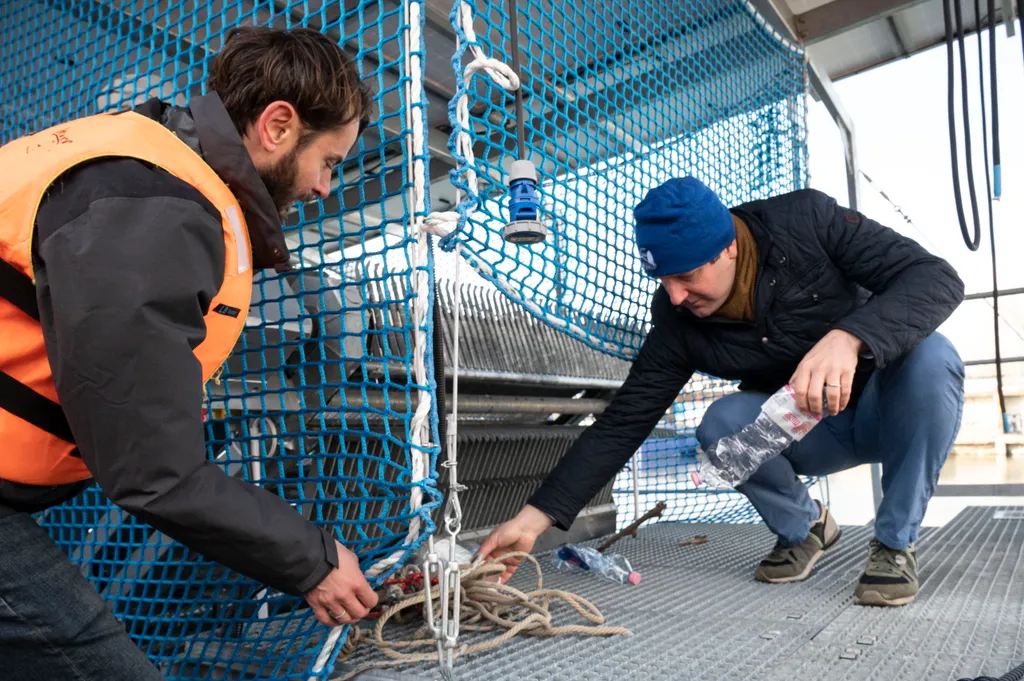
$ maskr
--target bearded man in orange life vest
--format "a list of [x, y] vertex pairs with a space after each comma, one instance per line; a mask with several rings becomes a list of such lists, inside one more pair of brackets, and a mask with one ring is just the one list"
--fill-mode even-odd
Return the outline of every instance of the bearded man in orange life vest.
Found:
[[228, 356], [240, 333], [248, 310], [254, 269], [289, 269], [289, 256], [280, 221], [292, 202], [328, 196], [332, 171], [349, 153], [370, 116], [370, 98], [354, 66], [336, 43], [316, 31], [245, 28], [231, 31], [221, 52], [211, 60], [207, 92], [180, 109], [152, 99], [133, 111], [80, 118], [7, 143], [0, 154], [0, 429], [0, 677], [27, 680], [157, 681], [164, 678], [135, 645], [88, 582], [29, 514], [70, 499], [92, 478], [118, 506], [201, 554], [285, 593], [305, 597], [321, 622], [330, 626], [359, 620], [378, 602], [354, 555], [273, 493], [230, 477], [208, 460], [199, 410], [204, 384]]

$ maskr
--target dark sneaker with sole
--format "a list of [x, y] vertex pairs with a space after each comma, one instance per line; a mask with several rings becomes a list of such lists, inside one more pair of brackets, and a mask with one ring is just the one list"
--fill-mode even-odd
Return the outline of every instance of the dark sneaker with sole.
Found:
[[795, 546], [787, 547], [778, 542], [771, 552], [760, 564], [755, 572], [754, 578], [758, 581], [773, 583], [785, 583], [799, 581], [806, 579], [825, 550], [834, 545], [840, 539], [841, 531], [831, 514], [820, 502], [816, 502], [821, 510], [823, 518], [813, 525], [807, 538], [801, 543]]
[[902, 606], [913, 601], [920, 589], [917, 571], [916, 548], [912, 545], [902, 550], [893, 549], [872, 538], [867, 566], [857, 585], [855, 593], [858, 604], [878, 606]]

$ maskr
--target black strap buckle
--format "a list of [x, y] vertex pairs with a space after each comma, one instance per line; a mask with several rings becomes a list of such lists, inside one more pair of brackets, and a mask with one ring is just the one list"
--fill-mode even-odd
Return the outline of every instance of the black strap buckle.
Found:
[[5, 299], [37, 321], [40, 319], [36, 296], [36, 290], [35, 285], [31, 279], [9, 263], [0, 258], [0, 297]]

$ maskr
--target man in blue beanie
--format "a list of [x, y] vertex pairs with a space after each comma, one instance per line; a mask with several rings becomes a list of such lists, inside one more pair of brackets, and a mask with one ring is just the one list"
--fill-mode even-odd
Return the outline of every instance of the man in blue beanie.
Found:
[[[697, 439], [705, 450], [754, 421], [767, 397], [788, 383], [794, 389], [801, 410], [825, 416], [821, 423], [738, 486], [779, 539], [755, 572], [755, 579], [776, 584], [806, 579], [825, 550], [839, 540], [839, 527], [826, 508], [811, 498], [797, 475], [822, 476], [867, 463], [883, 464], [883, 500], [878, 510], [867, 565], [855, 589], [859, 604], [890, 606], [908, 604], [919, 591], [915, 545], [923, 516], [959, 427], [963, 401], [964, 366], [954, 347], [936, 330], [963, 300], [964, 285], [952, 267], [913, 241], [814, 190], [802, 190], [729, 209], [698, 178], [675, 178], [650, 191], [635, 210], [637, 246], [642, 267], [661, 284], [652, 301], [652, 326], [626, 380], [607, 409], [578, 440], [520, 513], [492, 533], [478, 552], [488, 558], [531, 549], [538, 535], [552, 525], [567, 530], [581, 509], [626, 464], [696, 371], [740, 382], [739, 390], [712, 403], [697, 430]], [[506, 579], [519, 563], [510, 559]]]
[[[719, 309], [731, 295], [737, 270], [737, 236], [745, 240], [746, 232], [735, 224], [732, 215], [713, 192], [695, 178], [672, 179], [650, 192], [634, 211], [636, 222], [636, 240], [642, 266], [651, 277], [672, 281], [685, 274], [692, 285], [699, 276], [701, 286], [690, 285], [686, 294], [673, 304], [683, 305], [697, 317], [706, 317]], [[746, 261], [753, 263], [757, 253], [745, 248]], [[712, 271], [717, 276], [708, 276]]]

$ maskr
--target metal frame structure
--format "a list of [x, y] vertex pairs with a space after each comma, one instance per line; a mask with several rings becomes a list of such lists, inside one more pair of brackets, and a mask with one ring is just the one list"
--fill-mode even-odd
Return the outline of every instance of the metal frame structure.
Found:
[[836, 0], [794, 16], [798, 39], [807, 46], [882, 18], [889, 19], [889, 25], [898, 43], [903, 44], [903, 39], [891, 18], [893, 14], [922, 3], [926, 0]]
[[[853, 120], [843, 106], [834, 90], [832, 80], [808, 55], [807, 62], [809, 83], [812, 94], [826, 106], [840, 133], [844, 148], [849, 198], [847, 204], [856, 211], [860, 203], [859, 170], [855, 129]], [[808, 15], [795, 15], [779, 0], [751, 0], [752, 4], [774, 27], [798, 42], [802, 42], [800, 18]], [[849, 3], [836, 2], [822, 7], [857, 5], [856, 13], [851, 10], [847, 17], [847, 28], [854, 25], [853, 21], [860, 23], [877, 17], [879, 11], [891, 12], [907, 7], [912, 2], [893, 0], [873, 0], [861, 3], [857, 0]], [[879, 508], [882, 497], [880, 464], [872, 464], [871, 469], [873, 500], [875, 511]], [[873, 6], [875, 14], [868, 13]]]
[[[790, 12], [787, 6], [781, 9], [797, 39], [825, 64], [830, 77], [837, 80], [869, 70], [932, 48], [944, 42], [942, 0], [824, 0], [812, 8], [798, 13]], [[998, 0], [995, 7], [996, 21], [1003, 23], [1008, 37], [1015, 35], [1015, 13], [1013, 0]], [[962, 2], [966, 33], [971, 34], [977, 30], [972, 3]], [[797, 0], [779, 0], [780, 3], [796, 4]]]

